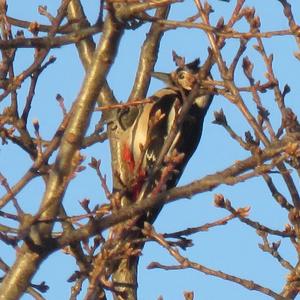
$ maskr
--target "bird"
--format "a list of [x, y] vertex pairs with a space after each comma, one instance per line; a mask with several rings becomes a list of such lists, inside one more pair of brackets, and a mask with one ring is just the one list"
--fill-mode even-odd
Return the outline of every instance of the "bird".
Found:
[[[160, 181], [161, 188], [158, 192], [164, 191], [176, 186], [188, 162], [196, 150], [201, 138], [204, 120], [213, 98], [213, 94], [202, 88], [201, 83], [199, 83], [198, 75], [200, 68], [200, 60], [196, 59], [189, 63], [185, 64], [184, 59], [176, 54], [172, 54], [178, 66], [176, 70], [170, 73], [152, 72], [152, 77], [162, 80], [167, 86], [159, 90], [149, 97], [149, 102], [120, 113], [118, 120], [118, 125], [121, 129], [119, 136], [118, 150], [121, 163], [121, 171], [118, 178], [121, 183], [122, 191], [131, 202], [141, 201], [150, 194]], [[161, 155], [161, 151], [170, 134], [174, 124], [181, 112], [183, 105], [192, 94], [193, 97], [192, 102], [177, 133], [164, 157], [169, 157], [177, 155], [179, 159], [170, 173], [164, 178], [164, 182], [161, 182], [162, 171], [166, 164], [165, 160], [161, 160], [159, 166], [156, 161]], [[152, 169], [156, 170], [155, 175]], [[151, 223], [156, 219], [152, 218]]]

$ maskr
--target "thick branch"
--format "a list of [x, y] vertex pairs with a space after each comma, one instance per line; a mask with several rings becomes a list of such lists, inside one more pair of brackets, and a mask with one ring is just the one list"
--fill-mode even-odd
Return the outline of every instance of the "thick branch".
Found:
[[[106, 76], [115, 57], [123, 30], [115, 23], [110, 15], [108, 15], [104, 27], [103, 35], [96, 51], [80, 92], [73, 106], [71, 118], [62, 140], [60, 149], [54, 165], [49, 175], [49, 179], [40, 210], [41, 218], [54, 219], [58, 212], [68, 182], [68, 178], [72, 171], [72, 162], [76, 157], [89, 123], [90, 118], [92, 114], [96, 100]], [[24, 244], [20, 250], [20, 254], [9, 272], [6, 276], [0, 288], [0, 299], [10, 300], [19, 298], [29, 285], [32, 277], [37, 270], [43, 259], [48, 253], [47, 249], [37, 252], [35, 247], [31, 248], [28, 244]], [[53, 224], [47, 224], [40, 224], [36, 229], [38, 232], [37, 236], [30, 236], [33, 242], [41, 247], [46, 241], [40, 240], [50, 234]]]
[[[83, 20], [79, 23], [74, 22], [72, 26], [75, 30], [78, 30], [86, 28], [90, 26], [89, 22], [87, 20], [82, 7], [80, 1], [76, 0], [72, 0], [68, 8], [68, 19], [71, 23], [76, 20]], [[77, 43], [76, 44], [77, 49], [81, 60], [86, 71], [93, 60], [92, 59], [95, 49], [95, 44], [91, 35]], [[102, 88], [99, 95], [98, 100], [99, 105], [106, 105], [113, 104], [117, 102], [106, 80], [103, 83]]]
[[[146, 97], [147, 92], [150, 82], [150, 73], [153, 69], [156, 62], [161, 39], [163, 36], [164, 32], [161, 25], [157, 23], [153, 23], [149, 31], [142, 47], [139, 64], [133, 88], [129, 98], [132, 102], [138, 99], [142, 99]], [[170, 7], [168, 6], [166, 7], [158, 8], [155, 14], [155, 18], [160, 19], [166, 19], [168, 15]]]
[[[189, 198], [195, 195], [203, 192], [210, 191], [222, 184], [226, 184], [231, 185], [240, 182], [234, 178], [243, 173], [256, 167], [258, 162], [262, 163], [280, 154], [287, 146], [289, 142], [288, 140], [280, 142], [274, 147], [263, 150], [259, 157], [253, 156], [238, 162], [220, 172], [210, 175], [208, 175], [199, 180], [193, 182], [184, 186], [173, 188], [166, 192], [159, 194], [154, 197], [149, 197], [138, 203], [133, 204], [129, 207], [123, 208], [108, 216], [92, 222], [76, 230], [71, 234], [67, 236], [63, 234], [58, 240], [57, 247], [63, 247], [72, 242], [86, 239], [91, 236], [111, 227], [112, 226], [136, 216], [144, 214], [145, 212], [163, 204], [172, 202], [182, 198]], [[300, 141], [298, 137], [297, 142], [299, 145]]]

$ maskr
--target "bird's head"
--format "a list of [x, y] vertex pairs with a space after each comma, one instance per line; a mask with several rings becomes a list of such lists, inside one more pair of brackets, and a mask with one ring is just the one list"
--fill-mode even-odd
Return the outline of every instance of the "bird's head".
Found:
[[199, 58], [191, 62], [192, 63], [184, 64], [180, 65], [176, 70], [170, 73], [156, 72], [152, 72], [152, 77], [161, 80], [169, 86], [172, 87], [181, 88], [187, 92], [191, 91], [193, 87], [197, 80], [197, 75], [200, 67], [199, 66], [200, 62]]

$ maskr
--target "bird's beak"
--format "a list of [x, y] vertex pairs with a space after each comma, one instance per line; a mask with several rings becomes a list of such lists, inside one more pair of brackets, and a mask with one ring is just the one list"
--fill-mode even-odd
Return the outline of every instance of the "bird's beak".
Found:
[[165, 84], [170, 86], [174, 84], [173, 83], [171, 75], [172, 74], [160, 72], [151, 72], [151, 76], [155, 78], [164, 82]]

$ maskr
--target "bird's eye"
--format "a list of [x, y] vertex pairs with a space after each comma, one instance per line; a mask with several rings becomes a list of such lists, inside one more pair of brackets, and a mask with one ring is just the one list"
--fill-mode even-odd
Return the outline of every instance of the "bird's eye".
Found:
[[184, 79], [185, 77], [185, 76], [184, 72], [180, 72], [178, 75], [178, 79]]

